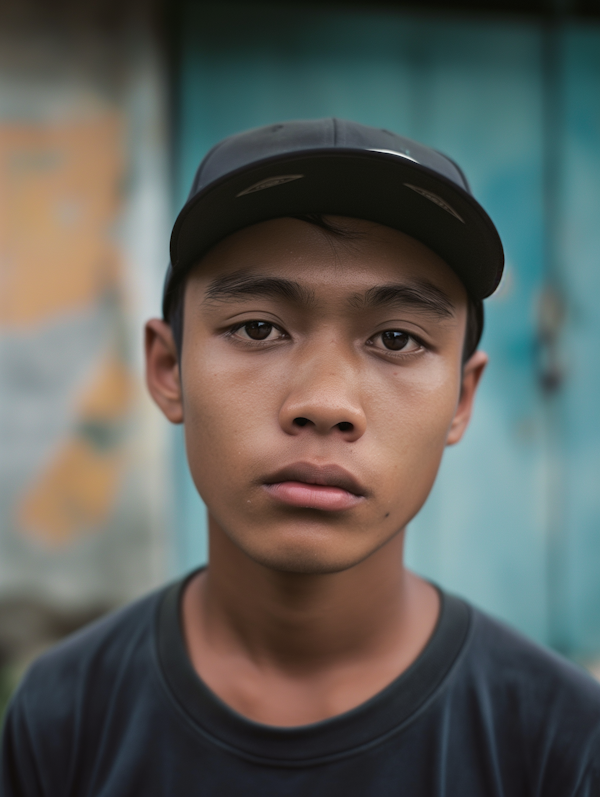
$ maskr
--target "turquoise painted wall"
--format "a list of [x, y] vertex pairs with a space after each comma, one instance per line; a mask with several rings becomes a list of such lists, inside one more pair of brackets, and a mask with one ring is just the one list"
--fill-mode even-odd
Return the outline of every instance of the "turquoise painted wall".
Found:
[[[331, 9], [314, 10], [221, 3], [217, 5], [187, 3], [181, 23], [180, 102], [176, 136], [178, 206], [184, 201], [194, 170], [205, 152], [220, 138], [242, 129], [285, 119], [334, 115], [392, 129], [442, 150], [462, 164], [475, 193], [495, 221], [505, 244], [508, 262], [506, 277], [497, 295], [487, 303], [487, 323], [483, 344], [491, 359], [471, 427], [463, 443], [447, 452], [436, 486], [426, 506], [410, 527], [407, 559], [419, 571], [535, 637], [581, 657], [600, 653], [600, 498], [600, 423], [596, 395], [600, 382], [600, 315], [596, 309], [600, 244], [600, 28], [564, 27], [557, 35], [558, 68], [550, 85], [544, 57], [548, 34], [538, 23]], [[178, 544], [180, 568], [189, 568], [206, 557], [205, 511], [185, 470], [182, 437], [177, 437]], [[540, 387], [538, 334], [540, 298], [551, 276], [566, 312], [557, 347], [566, 375], [561, 388], [550, 395]], [[547, 153], [558, 155], [556, 216], [549, 230]], [[547, 97], [557, 107], [558, 135], [549, 138]]]

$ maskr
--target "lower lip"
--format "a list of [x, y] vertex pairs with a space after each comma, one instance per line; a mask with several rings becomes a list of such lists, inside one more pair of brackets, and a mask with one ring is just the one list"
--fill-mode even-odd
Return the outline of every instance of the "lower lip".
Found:
[[293, 481], [288, 481], [265, 485], [271, 494], [280, 501], [290, 506], [328, 511], [339, 511], [354, 508], [364, 497], [355, 495], [343, 489], [331, 486], [322, 486]]

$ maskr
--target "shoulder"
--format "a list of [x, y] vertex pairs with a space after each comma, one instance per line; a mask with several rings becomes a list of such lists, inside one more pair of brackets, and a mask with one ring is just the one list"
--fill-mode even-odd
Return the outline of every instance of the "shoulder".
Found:
[[600, 722], [600, 684], [581, 667], [553, 651], [534, 642], [500, 621], [493, 618], [481, 611], [472, 608], [472, 626], [468, 654], [470, 668], [475, 679], [485, 681], [488, 686], [530, 695], [531, 704], [543, 695], [550, 701], [550, 706], [565, 699], [575, 705], [588, 708], [589, 716]]
[[48, 794], [66, 793], [66, 779], [76, 757], [85, 757], [89, 750], [101, 743], [107, 721], [114, 725], [115, 712], [126, 714], [137, 694], [155, 677], [154, 630], [156, 615], [164, 590], [160, 590], [97, 621], [72, 635], [45, 653], [32, 664], [12, 699], [6, 719], [3, 737], [3, 766], [7, 772], [11, 767], [22, 777], [25, 770], [38, 772], [45, 783], [55, 784]]
[[124, 668], [138, 657], [148, 652], [152, 644], [153, 632], [157, 607], [165, 590], [161, 589], [98, 620], [66, 638], [43, 654], [31, 665], [17, 693], [25, 698], [35, 699], [43, 692], [47, 699], [51, 694], [53, 702], [69, 702], [73, 697], [73, 686], [83, 678], [95, 683], [97, 688], [101, 680], [107, 679], [111, 682]]
[[548, 783], [564, 784], [563, 794], [574, 794], [574, 784], [590, 777], [597, 778], [600, 767], [600, 684], [582, 668], [554, 652], [539, 645], [497, 620], [476, 609], [471, 609], [471, 627], [468, 640], [463, 651], [462, 664], [457, 670], [457, 682], [471, 713], [475, 715], [484, 735], [498, 739], [506, 757], [517, 752], [529, 760], [529, 772], [541, 793], [558, 793], [549, 788]]

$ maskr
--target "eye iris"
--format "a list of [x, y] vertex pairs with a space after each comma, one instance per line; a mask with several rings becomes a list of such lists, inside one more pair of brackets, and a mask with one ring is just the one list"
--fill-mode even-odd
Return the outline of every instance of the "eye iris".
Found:
[[382, 340], [385, 347], [391, 350], [401, 350], [408, 344], [409, 336], [407, 333], [399, 331], [390, 330], [382, 333]]
[[259, 321], [246, 323], [244, 327], [247, 334], [252, 340], [264, 340], [269, 336], [273, 328], [273, 325]]

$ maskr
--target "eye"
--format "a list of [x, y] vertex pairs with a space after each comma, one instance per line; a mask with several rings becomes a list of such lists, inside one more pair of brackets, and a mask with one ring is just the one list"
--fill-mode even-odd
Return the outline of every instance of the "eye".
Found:
[[403, 351], [408, 352], [417, 351], [421, 346], [420, 342], [411, 335], [406, 332], [399, 330], [387, 330], [373, 337], [369, 343], [380, 349], [384, 348], [390, 351]]
[[245, 340], [259, 341], [276, 340], [283, 337], [283, 333], [274, 325], [270, 323], [262, 321], [256, 321], [252, 320], [233, 328], [232, 333]]

